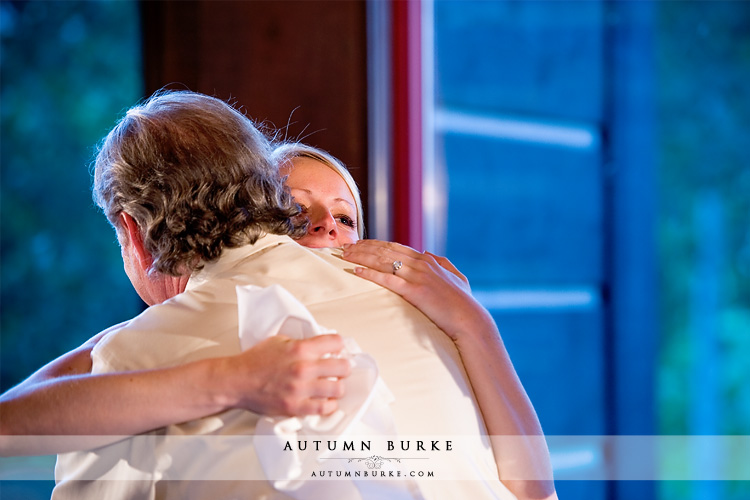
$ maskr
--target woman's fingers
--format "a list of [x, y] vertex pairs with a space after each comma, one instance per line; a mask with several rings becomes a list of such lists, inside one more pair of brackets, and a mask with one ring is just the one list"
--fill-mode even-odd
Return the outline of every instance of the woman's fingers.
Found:
[[365, 240], [344, 248], [343, 259], [361, 265], [354, 270], [357, 275], [382, 286], [400, 295], [417, 307], [436, 301], [446, 292], [445, 288], [451, 281], [458, 281], [457, 277], [441, 267], [432, 255], [420, 253], [413, 249], [400, 244], [375, 240]]
[[[351, 365], [348, 359], [344, 358], [324, 358], [315, 360], [314, 359], [316, 373], [313, 375], [323, 379], [334, 378], [343, 378], [349, 376], [351, 373]], [[334, 397], [329, 395], [326, 397]]]
[[328, 354], [336, 354], [344, 349], [344, 342], [342, 337], [337, 334], [324, 334], [300, 340], [294, 345], [293, 349], [295, 349], [294, 354], [299, 355], [299, 357], [309, 359], [319, 359]]
[[407, 275], [404, 269], [398, 271], [399, 273], [403, 270], [404, 274], [400, 277], [396, 275], [378, 271], [369, 267], [358, 267], [353, 271], [359, 276], [373, 282], [403, 296], [403, 291], [402, 289], [405, 283], [403, 276]]
[[299, 416], [308, 415], [329, 415], [335, 412], [339, 407], [337, 399], [317, 398], [312, 398], [306, 400], [299, 405]]
[[[446, 332], [454, 340], [467, 329], [468, 320], [478, 315], [478, 305], [471, 295], [467, 280], [448, 259], [427, 252], [421, 253], [413, 249], [399, 244], [374, 240], [366, 240], [345, 247], [343, 257], [347, 261], [363, 266], [355, 268], [355, 273], [400, 295], [406, 300], [419, 309]], [[394, 262], [401, 262], [400, 266], [394, 266]]]
[[356, 247], [359, 249], [368, 249], [372, 251], [379, 251], [376, 249], [386, 250], [412, 256], [421, 254], [422, 253], [408, 246], [393, 242], [371, 239], [360, 240], [352, 244], [345, 245], [344, 248]]
[[[398, 285], [400, 280], [394, 280], [384, 276], [378, 276], [378, 273], [397, 276], [411, 285], [418, 286], [439, 286], [450, 283], [470, 293], [468, 280], [447, 258], [438, 256], [429, 252], [421, 253], [411, 248], [397, 243], [374, 240], [362, 240], [354, 244], [345, 246], [343, 256], [345, 260], [370, 268], [366, 270], [354, 270], [361, 276], [399, 293], [406, 291]], [[378, 271], [374, 274], [371, 270]]]
[[455, 267], [450, 260], [445, 257], [435, 255], [429, 252], [424, 253], [428, 255], [435, 259], [435, 260], [440, 266], [448, 271], [457, 277], [461, 281], [460, 285], [465, 289], [465, 291], [470, 293], [470, 287], [469, 283], [468, 278]]
[[339, 399], [343, 397], [345, 393], [345, 387], [343, 379], [320, 379], [311, 385], [309, 397], [312, 398], [335, 399]]
[[362, 240], [354, 244], [345, 246], [343, 256], [345, 260], [371, 268], [383, 273], [388, 273], [402, 276], [407, 273], [407, 269], [414, 269], [421, 265], [420, 262], [429, 259], [434, 261], [431, 256], [427, 256], [409, 247], [396, 243], [377, 240]]
[[344, 246], [345, 252], [350, 252], [363, 255], [368, 255], [383, 256], [389, 259], [401, 259], [405, 258], [416, 259], [423, 257], [422, 253], [410, 247], [393, 242], [388, 242], [377, 240], [361, 240], [354, 244]]

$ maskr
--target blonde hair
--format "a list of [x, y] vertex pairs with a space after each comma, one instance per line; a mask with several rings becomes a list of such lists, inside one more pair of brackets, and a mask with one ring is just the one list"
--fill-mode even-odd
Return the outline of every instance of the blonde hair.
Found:
[[351, 193], [356, 205], [356, 226], [359, 239], [363, 239], [365, 234], [363, 216], [363, 210], [360, 191], [356, 183], [351, 174], [342, 162], [324, 150], [303, 144], [299, 143], [282, 143], [275, 148], [272, 154], [272, 158], [280, 167], [295, 158], [308, 158], [319, 162], [327, 166], [336, 172], [346, 183]]
[[270, 142], [247, 117], [225, 102], [209, 96], [189, 91], [159, 91], [145, 102], [130, 109], [101, 143], [94, 164], [93, 197], [117, 232], [119, 237], [123, 237], [118, 218], [121, 213], [127, 213], [135, 220], [143, 238], [145, 248], [153, 257], [152, 271], [178, 276], [200, 268], [201, 263], [216, 260], [224, 249], [253, 243], [266, 232], [296, 237], [304, 234], [304, 227], [299, 227], [294, 221], [300, 210], [283, 183], [277, 164], [270, 159], [272, 148]]

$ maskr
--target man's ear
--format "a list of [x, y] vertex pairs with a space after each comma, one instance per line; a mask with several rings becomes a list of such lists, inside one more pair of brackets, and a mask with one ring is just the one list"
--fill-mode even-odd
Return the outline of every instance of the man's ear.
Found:
[[133, 249], [141, 267], [145, 270], [149, 269], [153, 261], [153, 259], [149, 252], [145, 249], [142, 236], [138, 226], [134, 219], [128, 214], [123, 212], [119, 214], [120, 223], [127, 236], [129, 244], [133, 245]]

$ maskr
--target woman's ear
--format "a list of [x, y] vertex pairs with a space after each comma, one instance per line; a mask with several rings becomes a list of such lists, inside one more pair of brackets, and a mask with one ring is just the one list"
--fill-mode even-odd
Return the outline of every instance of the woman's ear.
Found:
[[125, 243], [132, 246], [136, 257], [143, 270], [148, 270], [153, 262], [153, 259], [151, 255], [145, 248], [140, 230], [136, 222], [129, 214], [122, 212], [119, 216], [121, 226], [129, 240]]

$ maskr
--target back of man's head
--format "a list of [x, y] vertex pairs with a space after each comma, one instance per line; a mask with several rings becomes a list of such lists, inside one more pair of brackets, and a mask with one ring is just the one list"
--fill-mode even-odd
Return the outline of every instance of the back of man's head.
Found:
[[271, 147], [267, 139], [246, 116], [219, 99], [188, 91], [160, 91], [143, 103], [130, 109], [100, 144], [94, 167], [94, 198], [118, 233], [118, 238], [126, 238], [117, 219], [124, 211], [137, 222], [146, 248], [153, 258], [152, 271], [173, 275], [183, 275], [195, 269], [200, 263], [215, 260], [225, 248], [254, 243], [263, 233], [292, 234], [299, 231], [291, 219], [300, 212], [283, 184], [276, 164], [270, 160]]

